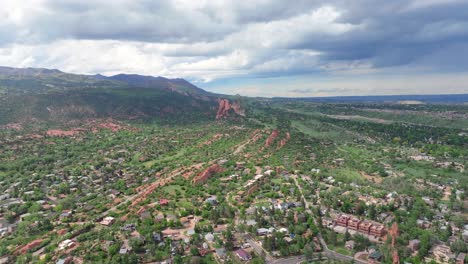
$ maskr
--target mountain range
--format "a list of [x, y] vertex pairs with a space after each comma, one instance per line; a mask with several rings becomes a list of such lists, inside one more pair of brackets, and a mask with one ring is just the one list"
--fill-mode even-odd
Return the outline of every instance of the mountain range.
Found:
[[17, 122], [24, 123], [50, 122], [65, 123], [71, 120], [80, 120], [92, 118], [110, 118], [148, 120], [156, 120], [170, 122], [192, 122], [230, 117], [240, 118], [245, 115], [248, 107], [275, 101], [309, 101], [323, 103], [348, 103], [352, 102], [369, 103], [394, 103], [409, 104], [432, 103], [467, 103], [468, 95], [361, 96], [342, 97], [302, 98], [249, 98], [211, 93], [204, 90], [183, 79], [178, 78], [174, 79], [133, 74], [119, 74], [112, 76], [72, 74], [55, 69], [0, 67], [0, 125]]
[[108, 77], [101, 75], [83, 75], [66, 73], [53, 69], [0, 67], [0, 124], [15, 122], [27, 123], [33, 121], [59, 122], [63, 123], [70, 120], [92, 118], [148, 119], [156, 117], [161, 120], [173, 121], [180, 120], [187, 122], [203, 119], [212, 119], [216, 117], [219, 95], [207, 92], [183, 79], [172, 79], [131, 74], [120, 74]]

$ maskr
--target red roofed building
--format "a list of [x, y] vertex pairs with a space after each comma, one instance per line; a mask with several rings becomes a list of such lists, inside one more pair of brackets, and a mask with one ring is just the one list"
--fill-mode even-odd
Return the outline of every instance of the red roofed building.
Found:
[[336, 221], [338, 223], [336, 224], [340, 226], [347, 227], [348, 225], [348, 221], [350, 220], [350, 216], [346, 215], [340, 215]]
[[166, 199], [160, 199], [159, 202], [159, 204], [164, 206], [169, 204], [169, 201]]
[[252, 258], [252, 256], [244, 250], [242, 249], [238, 249], [240, 250], [235, 251], [236, 254], [241, 260], [246, 261], [251, 260]]
[[370, 221], [364, 220], [364, 221], [360, 223], [359, 228], [359, 232], [367, 234], [369, 234], [371, 226], [372, 226], [372, 223]]
[[380, 224], [373, 224], [370, 229], [370, 235], [372, 235], [378, 237], [383, 237], [385, 235], [386, 231], [384, 226]]
[[352, 229], [353, 230], [358, 230], [359, 226], [361, 222], [360, 220], [356, 218], [353, 218], [348, 221], [348, 228]]

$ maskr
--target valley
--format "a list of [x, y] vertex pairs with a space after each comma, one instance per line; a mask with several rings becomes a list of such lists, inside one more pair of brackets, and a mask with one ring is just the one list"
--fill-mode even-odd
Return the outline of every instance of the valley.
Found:
[[[196, 89], [182, 81], [134, 76], [109, 79], [46, 72], [41, 78], [4, 74], [0, 83], [8, 93], [1, 95], [0, 120], [0, 263], [168, 263], [305, 263], [312, 262], [345, 263], [422, 263], [426, 261], [453, 262], [465, 257], [468, 234], [467, 192], [468, 106], [458, 104], [411, 104], [290, 101], [279, 98], [256, 98], [216, 95]], [[23, 79], [40, 83], [38, 91], [28, 92], [11, 83]], [[64, 89], [50, 89], [46, 84], [58, 79]], [[96, 87], [81, 88], [72, 87], [77, 79]], [[160, 89], [162, 81], [170, 83], [169, 89]]]

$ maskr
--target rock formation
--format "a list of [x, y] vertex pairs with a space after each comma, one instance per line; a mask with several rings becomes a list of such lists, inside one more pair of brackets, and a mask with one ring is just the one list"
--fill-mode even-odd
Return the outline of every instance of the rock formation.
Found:
[[245, 111], [237, 100], [231, 104], [228, 99], [219, 99], [218, 102], [219, 103], [218, 110], [216, 115], [216, 119], [218, 120], [224, 118], [228, 116], [231, 109], [232, 109], [234, 113], [241, 116], [245, 116]]
[[197, 175], [193, 180], [193, 183], [197, 184], [199, 183], [203, 183], [206, 181], [216, 173], [222, 172], [225, 170], [217, 164], [214, 164], [206, 169], [202, 172]]
[[288, 132], [286, 132], [286, 134], [285, 138], [281, 139], [281, 140], [278, 145], [278, 148], [280, 148], [284, 146], [290, 139], [290, 133]]
[[265, 147], [267, 147], [271, 146], [271, 145], [277, 137], [278, 137], [279, 133], [277, 129], [276, 129], [274, 130], [273, 130], [269, 137], [267, 139], [265, 143]]

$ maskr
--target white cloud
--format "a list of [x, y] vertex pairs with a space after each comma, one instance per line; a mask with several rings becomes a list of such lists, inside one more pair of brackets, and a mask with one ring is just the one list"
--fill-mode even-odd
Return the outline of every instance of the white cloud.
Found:
[[391, 75], [394, 69], [409, 69], [412, 75], [414, 69], [428, 69], [434, 72], [451, 70], [464, 71], [468, 70], [467, 34], [466, 1], [449, 0], [407, 1], [402, 0], [386, 1], [357, 0], [352, 3], [339, 0], [323, 1], [297, 0], [293, 1], [271, 0], [253, 0], [249, 1], [227, 0], [212, 1], [206, 0], [114, 0], [111, 4], [106, 0], [93, 1], [89, 0], [3, 0], [0, 11], [0, 65], [19, 67], [38, 67], [57, 68], [68, 72], [113, 74], [122, 72], [187, 78], [193, 81], [213, 82], [217, 80], [236, 77], [256, 79], [259, 84], [270, 76], [306, 75], [349, 76], [365, 76], [374, 74]]

